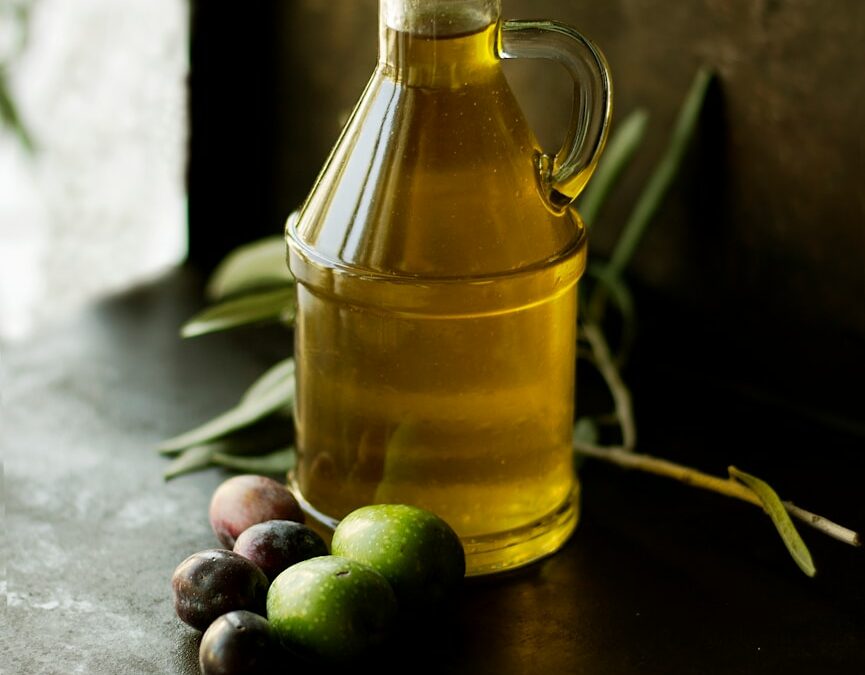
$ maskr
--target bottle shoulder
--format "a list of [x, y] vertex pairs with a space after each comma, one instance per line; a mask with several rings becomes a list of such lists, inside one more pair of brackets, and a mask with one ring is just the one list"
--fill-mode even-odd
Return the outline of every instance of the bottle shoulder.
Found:
[[377, 69], [304, 205], [295, 230], [296, 240], [321, 260], [332, 260], [335, 265], [378, 273], [433, 277], [460, 277], [502, 273], [540, 264], [570, 249], [585, 236], [582, 225], [574, 212], [550, 213], [538, 192], [534, 162], [539, 147], [499, 68], [482, 80], [457, 87], [418, 87], [399, 82]]

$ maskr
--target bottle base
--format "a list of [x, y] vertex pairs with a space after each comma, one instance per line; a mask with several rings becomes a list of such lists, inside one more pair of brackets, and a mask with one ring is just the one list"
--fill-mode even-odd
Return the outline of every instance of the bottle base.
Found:
[[516, 529], [478, 537], [469, 537], [462, 540], [466, 555], [466, 576], [471, 577], [493, 574], [516, 569], [537, 561], [558, 551], [567, 541], [577, 525], [579, 514], [579, 483], [575, 482], [574, 487], [566, 499], [560, 506], [541, 518]]
[[[543, 517], [515, 529], [479, 536], [462, 538], [466, 559], [466, 576], [471, 577], [488, 575], [513, 570], [533, 563], [558, 551], [567, 541], [577, 525], [579, 514], [579, 484], [576, 480], [573, 488], [565, 500], [555, 509]], [[307, 502], [293, 476], [289, 480], [292, 491], [302, 507], [307, 517], [307, 525], [314, 529], [329, 542], [339, 521], [320, 512]]]

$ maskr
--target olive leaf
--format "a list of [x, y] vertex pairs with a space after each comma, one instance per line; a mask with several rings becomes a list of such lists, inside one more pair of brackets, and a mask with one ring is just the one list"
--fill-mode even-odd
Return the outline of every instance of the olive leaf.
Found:
[[241, 403], [248, 403], [260, 398], [289, 379], [293, 379], [295, 372], [295, 363], [293, 358], [288, 358], [271, 367], [250, 386], [241, 398]]
[[598, 442], [599, 436], [599, 432], [597, 424], [591, 417], [579, 417], [576, 422], [573, 429], [572, 440], [593, 444]]
[[764, 481], [740, 470], [731, 465], [728, 470], [730, 476], [744, 484], [754, 492], [761, 501], [766, 512], [772, 520], [786, 547], [796, 563], [807, 576], [812, 577], [817, 573], [810, 552], [795, 527], [785, 507], [775, 491]]
[[637, 109], [629, 114], [621, 123], [608, 142], [595, 172], [579, 199], [578, 211], [589, 228], [593, 227], [598, 214], [610, 191], [628, 164], [644, 138], [649, 114], [643, 109]]
[[[284, 369], [283, 377], [262, 388], [260, 394], [253, 397], [244, 396], [238, 405], [198, 427], [159, 444], [158, 450], [164, 453], [200, 444], [220, 438], [235, 430], [250, 426], [276, 412], [293, 406], [295, 390], [293, 360], [290, 368], [283, 362], [274, 367]], [[259, 383], [272, 374], [270, 370], [259, 379]]]
[[651, 220], [658, 209], [677, 173], [683, 157], [695, 132], [706, 93], [713, 76], [710, 70], [703, 68], [697, 72], [681, 108], [670, 140], [664, 154], [641, 193], [626, 223], [614, 249], [608, 267], [609, 276], [619, 277], [627, 266]]
[[[705, 96], [714, 75], [708, 69], [699, 69], [683, 102], [669, 142], [663, 156], [654, 169], [631, 212], [619, 237], [609, 260], [596, 274], [600, 282], [595, 286], [587, 303], [586, 313], [596, 324], [602, 322], [607, 300], [611, 293], [615, 293], [628, 304], [623, 292], [625, 286], [617, 284], [656, 212], [679, 170], [683, 157], [696, 131]], [[631, 335], [625, 334], [617, 360], [621, 363], [630, 348]], [[639, 132], [639, 120], [633, 124]]]
[[250, 324], [280, 321], [291, 324], [295, 319], [296, 303], [295, 292], [293, 287], [258, 292], [221, 302], [205, 309], [188, 320], [181, 328], [181, 337], [188, 338]]
[[18, 2], [0, 2], [0, 12], [3, 16], [0, 22], [4, 39], [0, 39], [0, 112], [0, 132], [4, 126], [15, 136], [25, 152], [33, 154], [37, 148], [28, 126], [22, 118], [13, 96], [8, 75], [15, 60], [23, 54], [29, 41], [33, 2], [28, 1]]
[[223, 259], [212, 274], [207, 284], [206, 295], [213, 300], [224, 300], [231, 296], [278, 287], [284, 287], [293, 283], [294, 279], [289, 270], [286, 261], [286, 246], [284, 237], [277, 235], [268, 237], [240, 246]]
[[262, 454], [273, 449], [291, 444], [294, 438], [294, 428], [289, 409], [281, 409], [275, 413], [267, 416], [255, 423], [244, 427], [232, 430], [218, 438], [182, 448], [159, 449], [159, 454], [171, 457], [176, 456], [184, 452], [189, 448], [201, 445], [209, 445], [214, 452], [236, 455], [249, 455]]
[[170, 480], [179, 476], [213, 466], [220, 466], [224, 468], [251, 473], [283, 474], [294, 468], [296, 461], [296, 452], [291, 446], [260, 455], [262, 449], [258, 447], [258, 454], [252, 455], [236, 454], [236, 446], [220, 441], [193, 446], [184, 450], [169, 464], [164, 473], [165, 480]]
[[31, 134], [23, 122], [19, 114], [17, 106], [12, 98], [7, 80], [3, 69], [0, 66], [0, 122], [7, 126], [12, 133], [16, 136], [24, 149], [30, 153], [34, 152], [35, 146]]
[[163, 475], [166, 481], [184, 474], [200, 470], [206, 468], [212, 464], [214, 451], [212, 445], [196, 445], [188, 448], [182, 451], [166, 468]]
[[[572, 441], [594, 444], [598, 443], [599, 435], [598, 424], [591, 417], [579, 417], [573, 428]], [[586, 456], [579, 453], [574, 453], [574, 464], [575, 468], [580, 468], [585, 462]]]
[[[622, 328], [615, 354], [616, 365], [620, 368], [624, 365], [633, 347], [636, 337], [637, 318], [635, 304], [632, 293], [623, 279], [610, 275], [605, 263], [592, 263], [586, 268], [587, 275], [596, 281], [596, 290], [591, 295], [586, 312], [591, 321], [597, 324], [601, 324], [606, 307], [607, 299], [611, 300], [613, 305], [619, 312], [622, 322]], [[603, 286], [602, 290], [597, 290], [597, 286]]]
[[284, 448], [293, 442], [293, 425], [289, 419], [277, 415], [273, 415], [245, 428], [233, 432], [221, 438], [200, 444], [196, 444], [181, 450], [162, 451], [162, 454], [176, 456], [164, 471], [164, 479], [169, 480], [178, 476], [221, 464], [225, 464], [225, 457], [235, 457], [240, 461], [251, 456], [259, 456], [274, 452], [279, 448]]
[[228, 469], [256, 474], [278, 474], [282, 475], [293, 469], [296, 464], [296, 450], [292, 447], [288, 447], [264, 455], [252, 456], [241, 456], [219, 453], [214, 453], [213, 458], [214, 463]]

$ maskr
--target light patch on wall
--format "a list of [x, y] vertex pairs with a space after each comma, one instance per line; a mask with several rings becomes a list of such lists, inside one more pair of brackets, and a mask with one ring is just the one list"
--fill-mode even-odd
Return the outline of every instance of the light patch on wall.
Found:
[[8, 72], [10, 90], [36, 149], [29, 155], [8, 129], [0, 128], [0, 339], [19, 339], [101, 295], [150, 278], [183, 259], [186, 251], [186, 78], [188, 71], [188, 3], [181, 0], [41, 0], [33, 3], [26, 45]]

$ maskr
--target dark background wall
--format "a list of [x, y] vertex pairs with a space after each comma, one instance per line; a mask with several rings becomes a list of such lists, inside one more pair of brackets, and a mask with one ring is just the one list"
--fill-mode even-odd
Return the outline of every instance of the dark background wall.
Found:
[[[591, 243], [592, 256], [605, 256], [662, 150], [680, 102], [698, 66], [707, 65], [718, 74], [696, 146], [631, 266], [631, 278], [642, 296], [643, 357], [671, 363], [695, 362], [709, 375], [734, 378], [762, 395], [777, 396], [795, 405], [843, 418], [845, 424], [860, 424], [863, 397], [856, 388], [865, 376], [865, 54], [865, 3], [855, 0], [699, 0], [680, 2], [655, 0], [503, 0], [506, 18], [548, 17], [572, 23], [605, 51], [614, 76], [616, 121], [639, 105], [651, 113], [647, 140], [596, 224]], [[257, 3], [260, 13], [241, 17], [230, 9], [208, 9], [215, 25], [234, 32], [233, 42], [215, 41], [208, 61], [193, 49], [192, 254], [211, 262], [237, 239], [279, 231], [286, 214], [301, 202], [373, 68], [376, 49], [377, 0], [273, 0]], [[556, 148], [569, 114], [569, 82], [554, 66], [508, 63], [506, 71], [542, 144]], [[225, 192], [219, 209], [207, 214], [206, 197], [214, 191], [213, 175], [196, 162], [195, 74], [218, 69], [224, 116], [233, 118], [223, 134], [212, 101], [206, 108], [211, 135], [245, 156], [237, 165], [224, 164], [223, 181], [247, 181], [246, 188]], [[212, 233], [228, 218], [231, 198], [242, 200], [233, 232], [215, 243]], [[213, 147], [203, 131], [198, 142]], [[214, 3], [200, 3], [199, 15]], [[199, 244], [208, 232], [210, 247]]]

